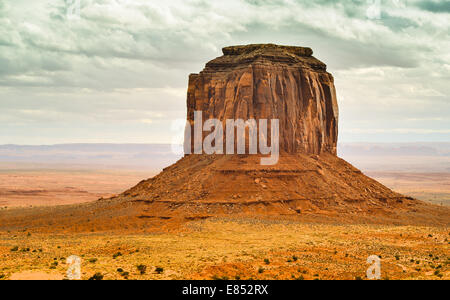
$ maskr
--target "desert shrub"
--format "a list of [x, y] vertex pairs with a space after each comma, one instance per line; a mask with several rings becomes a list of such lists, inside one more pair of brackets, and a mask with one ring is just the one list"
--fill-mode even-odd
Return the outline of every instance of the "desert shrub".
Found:
[[400, 260], [400, 256], [398, 255], [396, 255], [395, 258], [398, 262]]
[[125, 271], [121, 268], [118, 268], [117, 271], [118, 273], [122, 273]]
[[264, 271], [264, 268], [260, 267], [258, 270], [259, 275], [260, 274], [264, 273], [265, 269]]
[[296, 277], [296, 280], [301, 281], [305, 280], [303, 276], [304, 275], [300, 275], [297, 279]]
[[269, 265], [270, 264], [270, 260], [269, 259], [265, 259], [264, 261], [266, 265]]
[[93, 276], [88, 279], [88, 280], [93, 281], [98, 281], [103, 280], [104, 276], [100, 273], [95, 273]]
[[137, 270], [139, 271], [141, 275], [144, 275], [146, 273], [147, 267], [148, 266], [146, 266], [142, 264], [137, 266]]
[[122, 256], [122, 253], [120, 252], [116, 252], [118, 253], [113, 254], [113, 259], [117, 259], [115, 258]]
[[359, 276], [358, 276], [354, 278], [356, 279], [354, 280], [358, 281], [362, 281], [363, 279]]
[[57, 265], [58, 267], [58, 263], [59, 262], [55, 261], [50, 265], [50, 269], [56, 269]]
[[4, 279], [6, 276], [7, 275], [1, 274], [0, 275], [0, 279]]
[[92, 258], [88, 260], [90, 261], [88, 262], [93, 263], [95, 263], [99, 260], [96, 258]]
[[[219, 281], [228, 281], [229, 279], [229, 278], [225, 276], [221, 277], [220, 277], [216, 275], [214, 275], [213, 277], [212, 275], [212, 280]], [[253, 279], [248, 279], [251, 280]]]
[[236, 275], [235, 278], [235, 280], [241, 280], [241, 277], [238, 275]]
[[19, 247], [17, 246], [14, 247], [10, 249], [12, 250], [9, 251], [13, 252], [17, 252], [19, 249]]
[[164, 271], [164, 269], [160, 267], [157, 267], [155, 271], [157, 274], [162, 274]]
[[292, 258], [294, 262], [298, 261], [298, 256], [297, 258], [294, 254], [293, 258]]

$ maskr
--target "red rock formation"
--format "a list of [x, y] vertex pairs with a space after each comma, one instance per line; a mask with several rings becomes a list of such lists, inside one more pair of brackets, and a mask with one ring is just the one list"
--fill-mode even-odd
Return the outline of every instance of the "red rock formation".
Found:
[[[207, 119], [220, 119], [225, 127], [227, 119], [280, 119], [280, 159], [273, 165], [261, 165], [260, 158], [264, 155], [188, 155], [153, 178], [142, 182], [119, 196], [116, 201], [143, 206], [141, 218], [160, 216], [167, 218], [178, 216], [201, 216], [251, 214], [260, 215], [295, 216], [307, 214], [365, 214], [389, 215], [393, 212], [406, 211], [421, 204], [416, 200], [400, 195], [365, 175], [359, 170], [336, 156], [338, 109], [332, 74], [326, 73], [326, 65], [312, 57], [312, 50], [308, 48], [280, 46], [269, 44], [228, 47], [223, 49], [224, 55], [208, 63], [202, 73], [190, 75], [188, 94], [188, 119], [194, 132], [194, 111], [203, 111], [203, 122]], [[211, 133], [205, 132], [203, 138]]]
[[206, 64], [206, 68], [199, 74], [190, 74], [187, 103], [188, 111], [188, 120], [193, 126], [194, 118], [194, 111], [203, 111], [203, 120], [214, 118], [221, 120], [225, 129], [225, 119], [256, 119], [279, 119], [280, 125], [280, 151], [291, 153], [319, 154], [325, 152], [336, 154], [338, 131], [338, 108], [333, 76], [326, 71], [326, 65], [312, 56], [313, 52], [310, 48], [282, 46], [270, 44], [239, 46], [228, 47], [223, 49], [224, 56], [215, 59]]
[[[204, 111], [203, 118], [228, 119], [280, 119], [281, 152], [277, 165], [260, 165], [261, 155], [188, 155], [153, 178], [145, 180], [116, 197], [78, 206], [55, 208], [50, 211], [30, 210], [28, 214], [16, 214], [10, 210], [0, 215], [1, 228], [40, 228], [53, 231], [59, 227], [64, 233], [68, 228], [106, 230], [114, 228], [147, 228], [150, 224], [159, 230], [168, 224], [203, 219], [213, 216], [271, 216], [284, 219], [335, 222], [364, 222], [406, 224], [438, 224], [448, 226], [450, 210], [443, 207], [433, 206], [399, 194], [366, 176], [359, 170], [336, 156], [338, 110], [332, 76], [326, 72], [326, 66], [312, 56], [312, 50], [308, 48], [278, 46], [274, 45], [251, 45], [225, 48], [223, 56], [208, 63], [204, 71], [197, 75], [191, 75], [188, 94], [188, 120], [193, 122], [195, 111]], [[48, 226], [49, 217], [53, 220], [52, 226]]]

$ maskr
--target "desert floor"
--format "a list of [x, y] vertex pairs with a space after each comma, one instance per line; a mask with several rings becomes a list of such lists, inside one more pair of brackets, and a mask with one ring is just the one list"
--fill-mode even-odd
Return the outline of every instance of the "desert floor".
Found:
[[[123, 235], [104, 233], [56, 235], [31, 234], [27, 232], [0, 232], [0, 279], [64, 279], [68, 266], [66, 262], [67, 257], [74, 255], [81, 257], [82, 279], [89, 279], [96, 273], [101, 273], [104, 279], [335, 279], [365, 279], [369, 255], [381, 256], [383, 279], [450, 279], [450, 250], [449, 246], [450, 232], [449, 228], [360, 225], [326, 225], [278, 221], [243, 219], [210, 219], [183, 224], [180, 228], [167, 232], [133, 235]], [[86, 202], [118, 193], [155, 174], [151, 172], [120, 171], [64, 170], [3, 170], [0, 174], [0, 206], [4, 209], [29, 206], [48, 206]], [[399, 192], [438, 204], [450, 205], [450, 175], [437, 173], [378, 173], [367, 174]], [[138, 268], [139, 264], [145, 271], [142, 275]]]
[[399, 193], [408, 195], [409, 196], [438, 205], [450, 205], [450, 173], [430, 173], [408, 172], [367, 172], [367, 175], [373, 178]]
[[[324, 225], [244, 219], [212, 219], [185, 224], [178, 232], [140, 235], [111, 235], [104, 233], [65, 236], [61, 235], [31, 235], [26, 232], [16, 234], [0, 233], [0, 277], [14, 279], [63, 279], [68, 268], [66, 258], [74, 254], [82, 258], [82, 279], [88, 279], [98, 272], [106, 279], [284, 279], [292, 280], [335, 279], [364, 279], [368, 268], [367, 257], [377, 254], [381, 259], [382, 279], [450, 279], [449, 229], [440, 228], [378, 226], [364, 225]], [[142, 275], [138, 268], [139, 264], [146, 267]]]
[[144, 172], [122, 170], [110, 171], [82, 169], [76, 170], [52, 169], [46, 169], [40, 170], [31, 168], [29, 169], [4, 169], [0, 170], [0, 207], [17, 207], [44, 206], [67, 205], [94, 201], [102, 197], [109, 197], [122, 192], [145, 178], [154, 176], [157, 173], [152, 171]]

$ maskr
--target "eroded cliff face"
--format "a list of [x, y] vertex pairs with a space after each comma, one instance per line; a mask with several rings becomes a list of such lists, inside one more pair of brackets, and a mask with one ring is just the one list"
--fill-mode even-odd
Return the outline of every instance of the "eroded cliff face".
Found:
[[291, 153], [319, 154], [325, 152], [337, 154], [338, 122], [338, 107], [333, 76], [326, 71], [326, 65], [312, 56], [313, 52], [310, 48], [282, 46], [270, 44], [259, 45], [236, 46], [223, 48], [224, 55], [209, 62], [200, 74], [192, 74], [189, 79], [187, 106], [188, 110], [188, 120], [193, 127], [194, 117], [194, 111], [203, 111], [203, 120], [215, 118], [221, 120], [225, 126], [225, 120], [230, 119], [256, 120], [263, 119], [279, 119], [280, 133], [280, 151]]

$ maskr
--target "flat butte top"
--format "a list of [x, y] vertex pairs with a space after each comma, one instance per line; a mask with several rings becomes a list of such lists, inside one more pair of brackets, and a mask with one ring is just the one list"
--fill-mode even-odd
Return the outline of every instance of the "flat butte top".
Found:
[[259, 64], [278, 65], [288, 67], [297, 67], [306, 69], [317, 72], [326, 72], [327, 67], [324, 63], [312, 56], [314, 51], [310, 48], [291, 46], [284, 46], [272, 44], [250, 44], [252, 45], [232, 46], [223, 48], [223, 56], [217, 58], [207, 63], [203, 72], [207, 73], [218, 72], [223, 72], [242, 67], [246, 67], [251, 64]]

